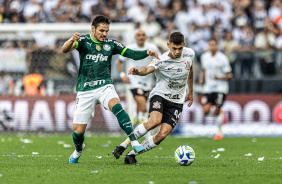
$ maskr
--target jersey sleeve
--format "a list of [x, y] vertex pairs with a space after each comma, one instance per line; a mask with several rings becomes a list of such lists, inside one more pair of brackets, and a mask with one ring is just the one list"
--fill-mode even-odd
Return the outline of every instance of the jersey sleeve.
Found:
[[229, 61], [227, 57], [223, 55], [222, 60], [223, 64], [222, 69], [224, 73], [227, 73], [232, 71]]
[[204, 54], [202, 55], [200, 61], [201, 59], [201, 68], [204, 70], [206, 70], [205, 61], [204, 61], [205, 59], [205, 55]]
[[113, 51], [113, 55], [118, 54], [120, 54], [122, 57], [124, 54], [127, 49], [127, 47], [126, 47], [121, 43], [119, 41], [113, 40], [114, 47]]
[[80, 52], [82, 49], [85, 42], [85, 37], [83, 36], [82, 35], [78, 41], [76, 41], [76, 48], [74, 48]]
[[162, 63], [162, 61], [157, 59], [155, 59], [147, 66], [151, 66], [155, 67], [155, 70], [159, 69], [161, 67]]

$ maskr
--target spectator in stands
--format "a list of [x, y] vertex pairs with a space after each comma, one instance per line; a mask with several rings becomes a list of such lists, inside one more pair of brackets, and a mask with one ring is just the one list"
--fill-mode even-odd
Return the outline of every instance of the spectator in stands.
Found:
[[2, 71], [0, 73], [0, 95], [10, 95], [14, 94], [14, 81], [12, 77], [8, 74]]
[[277, 48], [276, 55], [276, 65], [277, 71], [280, 75], [281, 77], [282, 75], [282, 33], [277, 39], [275, 45], [276, 50]]
[[263, 73], [267, 75], [271, 75], [275, 74], [275, 70], [274, 53], [274, 47], [276, 39], [275, 35], [269, 30], [267, 26], [265, 26], [262, 31], [255, 35], [255, 41], [254, 45], [257, 51], [258, 58], [261, 65], [262, 74]]
[[235, 51], [237, 50], [239, 46], [238, 41], [237, 41], [233, 39], [231, 31], [227, 31], [225, 34], [225, 38], [223, 42], [223, 47], [224, 53], [227, 57], [230, 63], [233, 72], [234, 74], [236, 55]]
[[[252, 69], [253, 64], [254, 60], [253, 61], [254, 55], [254, 34], [251, 27], [247, 26], [245, 26], [243, 30], [244, 35], [243, 33], [242, 37], [239, 40], [239, 46], [240, 46], [238, 50], [238, 59], [240, 60], [241, 68], [241, 73], [240, 77], [246, 78], [251, 77], [253, 76]], [[237, 77], [239, 77], [238, 75]]]

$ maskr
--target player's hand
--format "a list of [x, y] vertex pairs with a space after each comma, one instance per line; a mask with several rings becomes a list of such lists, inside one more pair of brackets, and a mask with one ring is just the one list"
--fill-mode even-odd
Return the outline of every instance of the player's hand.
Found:
[[139, 70], [137, 68], [133, 67], [129, 70], [128, 75], [132, 74], [130, 75], [139, 75]]
[[193, 93], [190, 93], [190, 92], [186, 95], [185, 100], [185, 102], [189, 100], [188, 108], [189, 107], [192, 105], [193, 101]]
[[127, 83], [126, 84], [130, 83], [130, 81], [128, 77], [126, 76], [125, 75], [122, 79], [123, 83]]
[[71, 38], [72, 41], [78, 41], [80, 38], [80, 34], [76, 32], [75, 32]]
[[220, 78], [215, 75], [214, 78], [215, 80], [219, 80]]
[[150, 56], [156, 57], [156, 58], [160, 60], [160, 59], [156, 51], [148, 50], [147, 49], [147, 54]]

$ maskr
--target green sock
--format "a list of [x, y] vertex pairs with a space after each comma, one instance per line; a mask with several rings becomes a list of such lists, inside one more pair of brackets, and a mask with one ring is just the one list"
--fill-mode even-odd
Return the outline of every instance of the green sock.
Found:
[[128, 115], [123, 109], [121, 105], [121, 104], [117, 103], [119, 104], [114, 105], [114, 108], [113, 106], [112, 111], [117, 118], [118, 121], [120, 126], [124, 131], [127, 135], [131, 141], [137, 140], [136, 139], [132, 126], [131, 120], [130, 119]]
[[73, 131], [72, 135], [74, 144], [76, 149], [76, 151], [80, 152], [81, 150], [82, 152], [82, 147], [84, 140], [84, 133], [82, 134], [78, 134]]

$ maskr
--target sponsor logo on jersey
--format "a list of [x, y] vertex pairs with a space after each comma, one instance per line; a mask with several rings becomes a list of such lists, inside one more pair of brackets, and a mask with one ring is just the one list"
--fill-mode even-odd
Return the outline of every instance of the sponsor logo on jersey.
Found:
[[193, 55], [185, 54], [183, 54], [183, 57], [193, 57]]
[[158, 109], [162, 108], [161, 107], [161, 102], [156, 101], [156, 102], [153, 103], [153, 108]]
[[182, 69], [178, 68], [177, 71], [178, 72], [182, 72]]
[[91, 45], [90, 46], [91, 48], [92, 43], [87, 42], [87, 44]]
[[85, 37], [79, 37], [81, 38], [77, 41], [82, 41], [80, 40], [85, 39]]
[[97, 51], [101, 51], [101, 45], [100, 44], [96, 44], [96, 49]]
[[105, 44], [104, 43], [103, 48], [105, 51], [110, 51], [111, 50], [111, 46], [107, 44]]
[[89, 86], [93, 86], [100, 85], [105, 83], [105, 80], [97, 80], [95, 81], [85, 82], [84, 85], [84, 87]]
[[86, 59], [93, 60], [95, 63], [99, 61], [107, 61], [108, 60], [108, 56], [104, 56], [101, 54], [95, 55], [87, 54], [86, 57]]
[[120, 43], [116, 41], [113, 42], [118, 46], [122, 48], [124, 48], [124, 46]]
[[183, 64], [187, 65], [185, 67], [186, 70], [190, 70], [191, 64], [191, 63], [192, 62], [188, 61]]
[[170, 68], [167, 69], [170, 70], [174, 68], [175, 67], [172, 67]]

